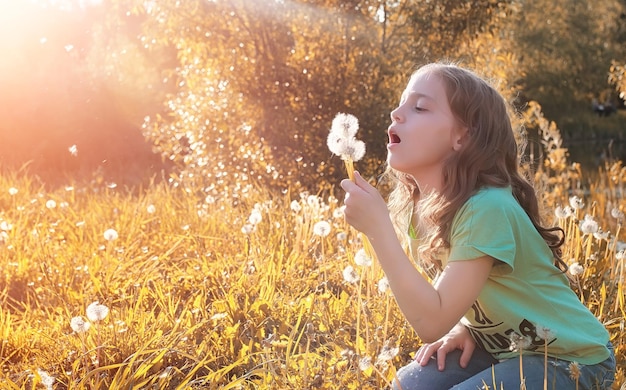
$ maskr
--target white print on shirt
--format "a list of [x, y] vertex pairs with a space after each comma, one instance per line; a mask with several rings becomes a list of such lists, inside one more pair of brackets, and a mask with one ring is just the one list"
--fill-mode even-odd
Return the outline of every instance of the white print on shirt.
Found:
[[[478, 345], [485, 350], [493, 354], [497, 358], [499, 354], [508, 353], [511, 351], [511, 335], [515, 333], [524, 337], [528, 337], [530, 344], [524, 348], [524, 351], [535, 351], [546, 346], [546, 341], [538, 336], [536, 325], [526, 319], [521, 320], [517, 329], [510, 328], [504, 329], [504, 322], [501, 321], [496, 323], [488, 317], [477, 301], [472, 306], [473, 318], [469, 318], [469, 311], [468, 316], [469, 323], [465, 323], [472, 336]], [[556, 341], [556, 337], [552, 337], [547, 343], [549, 345]]]

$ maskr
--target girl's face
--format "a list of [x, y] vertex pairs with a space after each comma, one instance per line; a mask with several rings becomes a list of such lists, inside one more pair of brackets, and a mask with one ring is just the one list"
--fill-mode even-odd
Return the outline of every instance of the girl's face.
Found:
[[460, 149], [460, 142], [465, 130], [460, 127], [451, 110], [443, 83], [438, 75], [430, 73], [417, 73], [411, 77], [406, 89], [403, 93], [398, 107], [391, 112], [392, 123], [388, 130], [389, 141], [388, 146], [388, 164], [394, 169], [413, 176], [419, 185], [427, 185], [439, 189], [443, 180], [442, 170], [444, 161], [453, 153]]

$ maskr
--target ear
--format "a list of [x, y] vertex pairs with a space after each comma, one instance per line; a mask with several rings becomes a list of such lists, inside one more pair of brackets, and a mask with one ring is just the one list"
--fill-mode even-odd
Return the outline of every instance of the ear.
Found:
[[455, 138], [454, 136], [452, 148], [456, 152], [460, 151], [462, 147], [469, 132], [467, 127], [462, 127], [456, 131]]

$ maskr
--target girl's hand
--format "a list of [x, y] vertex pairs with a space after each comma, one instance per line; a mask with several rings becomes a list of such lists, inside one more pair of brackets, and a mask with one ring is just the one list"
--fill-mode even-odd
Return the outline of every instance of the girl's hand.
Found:
[[475, 341], [474, 341], [466, 327], [458, 323], [452, 330], [436, 342], [428, 344], [424, 344], [417, 352], [415, 359], [421, 366], [426, 366], [436, 352], [437, 364], [439, 371], [443, 371], [445, 367], [445, 358], [448, 352], [454, 351], [456, 349], [462, 350], [459, 364], [461, 367], [466, 368], [476, 347]]
[[356, 172], [354, 172], [355, 182], [348, 179], [342, 180], [341, 186], [346, 192], [344, 200], [345, 208], [344, 212], [347, 222], [355, 228], [365, 234], [370, 238], [372, 234], [383, 229], [393, 229], [389, 216], [388, 208], [380, 193]]

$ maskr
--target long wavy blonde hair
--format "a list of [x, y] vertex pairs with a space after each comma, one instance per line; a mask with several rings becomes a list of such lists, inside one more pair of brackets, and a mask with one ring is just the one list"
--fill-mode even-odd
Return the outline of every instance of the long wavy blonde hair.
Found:
[[459, 124], [469, 129], [462, 148], [445, 161], [443, 171], [443, 186], [439, 194], [421, 194], [413, 178], [388, 166], [383, 176], [390, 180], [391, 188], [388, 199], [390, 213], [398, 232], [406, 235], [410, 222], [411, 211], [415, 210], [416, 228], [423, 242], [419, 249], [420, 261], [429, 266], [441, 266], [436, 257], [441, 249], [450, 248], [449, 240], [452, 221], [456, 213], [469, 198], [482, 187], [511, 187], [513, 195], [529, 216], [533, 224], [553, 252], [555, 266], [564, 272], [567, 268], [561, 257], [560, 247], [563, 243], [563, 232], [559, 227], [543, 227], [536, 193], [530, 182], [521, 172], [520, 162], [523, 139], [518, 147], [510, 116], [513, 111], [499, 92], [487, 82], [472, 71], [452, 64], [432, 63], [418, 69], [414, 74], [429, 74], [442, 80], [452, 112]]

